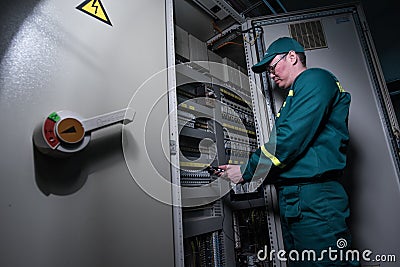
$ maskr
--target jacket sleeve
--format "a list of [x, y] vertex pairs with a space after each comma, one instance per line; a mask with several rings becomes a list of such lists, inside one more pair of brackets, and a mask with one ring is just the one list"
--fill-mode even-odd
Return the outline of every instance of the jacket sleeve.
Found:
[[[276, 122], [275, 127], [276, 131], [272, 133], [269, 141], [258, 149], [250, 158], [246, 165], [241, 166], [242, 176], [245, 181], [249, 181], [253, 178], [265, 178], [270, 171], [270, 173], [277, 169], [283, 169], [294, 162], [300, 155], [306, 151], [317, 134], [327, 117], [335, 96], [338, 92], [338, 88], [335, 80], [331, 77], [312, 77], [308, 74], [295, 81], [293, 89], [288, 92], [287, 101], [291, 104], [281, 108], [281, 115]], [[288, 109], [283, 111], [284, 107]]]

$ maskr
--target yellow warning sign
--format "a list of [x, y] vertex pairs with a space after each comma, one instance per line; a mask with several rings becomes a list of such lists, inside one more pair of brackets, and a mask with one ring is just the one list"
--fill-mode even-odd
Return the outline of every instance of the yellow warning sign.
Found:
[[100, 0], [86, 0], [78, 6], [76, 8], [81, 11], [100, 20], [101, 21], [112, 26], [111, 22]]

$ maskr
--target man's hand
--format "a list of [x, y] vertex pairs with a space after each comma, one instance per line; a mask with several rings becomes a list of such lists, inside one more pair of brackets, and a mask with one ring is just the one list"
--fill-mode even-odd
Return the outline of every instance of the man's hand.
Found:
[[232, 182], [236, 184], [239, 183], [243, 182], [244, 180], [242, 177], [242, 175], [240, 169], [240, 165], [222, 165], [217, 167], [221, 169], [224, 171], [217, 174], [217, 175], [222, 178]]

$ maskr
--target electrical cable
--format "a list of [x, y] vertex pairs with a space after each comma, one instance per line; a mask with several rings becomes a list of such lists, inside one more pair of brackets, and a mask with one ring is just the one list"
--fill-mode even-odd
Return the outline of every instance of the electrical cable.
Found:
[[227, 45], [232, 44], [240, 46], [244, 47], [242, 46], [244, 45], [236, 42], [233, 42], [229, 41], [231, 42], [226, 42], [218, 46], [217, 49], [219, 49]]
[[[212, 22], [213, 29], [219, 32], [220, 36], [221, 39], [223, 36], [223, 32], [216, 24], [214, 20]], [[209, 45], [213, 45], [217, 40], [215, 40]]]
[[256, 41], [261, 35], [261, 34], [256, 33], [256, 35], [254, 39], [252, 40], [254, 41], [251, 41], [247, 40], [246, 36], [243, 36], [243, 38], [245, 42], [250, 44], [252, 46], [254, 45]]
[[254, 26], [246, 30], [241, 30], [237, 29], [234, 31], [240, 31], [241, 35], [242, 34], [248, 33], [254, 30], [259, 29], [260, 31], [260, 33], [258, 32], [255, 33], [255, 37], [252, 42], [245, 37], [247, 36], [243, 36], [243, 38], [245, 42], [250, 44], [251, 45], [255, 45], [256, 40], [261, 37], [264, 32], [263, 28], [260, 26]]
[[[233, 28], [232, 32], [238, 32], [241, 34], [250, 33], [248, 32], [254, 31], [259, 28], [259, 32], [256, 32], [255, 34], [255, 38], [251, 41], [246, 38], [246, 36], [243, 36], [244, 42], [251, 44], [249, 45], [254, 45], [257, 39], [260, 38], [263, 33], [263, 28], [260, 26], [254, 26], [246, 30], [234, 29]], [[229, 42], [225, 42], [219, 45], [218, 46], [216, 49], [219, 49], [227, 45], [232, 44], [243, 46], [243, 44], [227, 41]], [[216, 25], [215, 21], [212, 21], [213, 28], [220, 33], [220, 38], [224, 37], [223, 36], [223, 31]], [[210, 44], [208, 45], [214, 45], [215, 42], [219, 40], [218, 39], [216, 40], [215, 40]]]
[[212, 21], [213, 28], [218, 31], [221, 35], [221, 37], [223, 33], [221, 29], [216, 25], [215, 21]]

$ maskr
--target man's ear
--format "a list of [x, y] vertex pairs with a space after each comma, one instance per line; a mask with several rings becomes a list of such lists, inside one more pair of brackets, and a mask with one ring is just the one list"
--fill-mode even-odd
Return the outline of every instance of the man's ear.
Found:
[[290, 50], [287, 56], [288, 59], [292, 65], [295, 65], [299, 60], [297, 55], [295, 51], [294, 53], [293, 49], [291, 52]]

